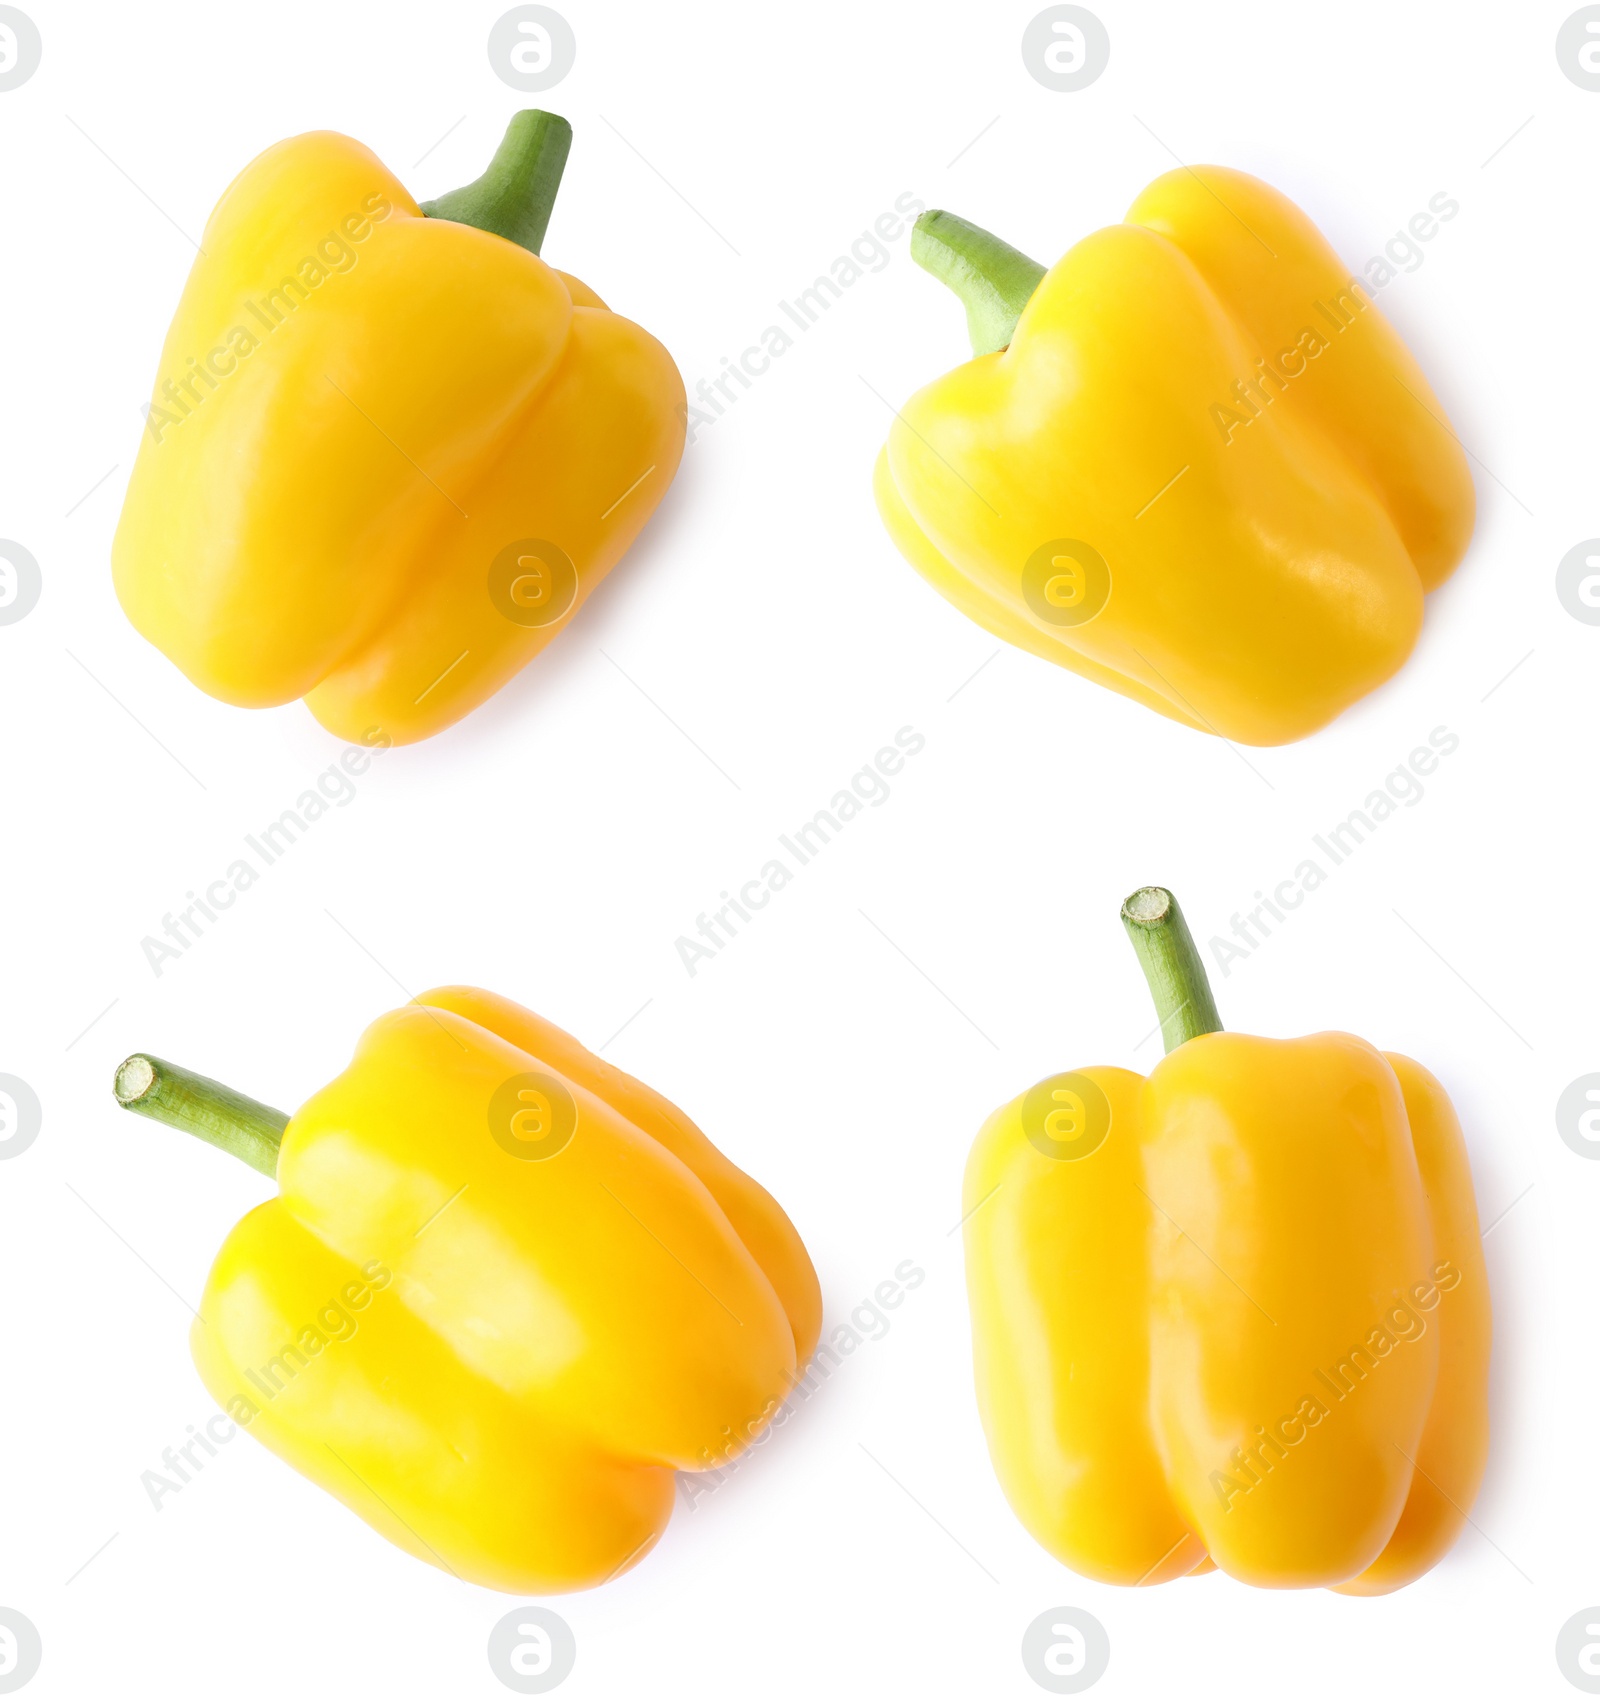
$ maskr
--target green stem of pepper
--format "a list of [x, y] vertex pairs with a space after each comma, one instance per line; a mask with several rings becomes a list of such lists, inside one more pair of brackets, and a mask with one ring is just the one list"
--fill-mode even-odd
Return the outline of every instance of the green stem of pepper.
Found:
[[425, 216], [463, 223], [502, 237], [539, 255], [571, 145], [572, 127], [563, 117], [531, 108], [515, 115], [486, 171], [476, 181], [420, 205]]
[[954, 291], [966, 307], [969, 334], [975, 356], [997, 352], [1009, 346], [1021, 315], [1047, 269], [982, 228], [946, 211], [929, 209], [918, 218], [911, 234], [911, 258]]
[[191, 1134], [237, 1157], [270, 1178], [275, 1178], [281, 1136], [290, 1118], [282, 1112], [247, 1097], [222, 1084], [146, 1054], [135, 1053], [118, 1066], [112, 1088], [120, 1106]]
[[1210, 987], [1205, 967], [1174, 895], [1163, 887], [1146, 886], [1132, 893], [1122, 905], [1121, 919], [1136, 952], [1154, 1000], [1167, 1053], [1194, 1037], [1223, 1030]]

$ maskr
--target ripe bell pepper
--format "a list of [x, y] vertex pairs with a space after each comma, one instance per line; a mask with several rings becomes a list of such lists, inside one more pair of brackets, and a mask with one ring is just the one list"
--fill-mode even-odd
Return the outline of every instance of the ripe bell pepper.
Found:
[[913, 230], [911, 254], [965, 300], [975, 358], [919, 392], [896, 418], [876, 467], [875, 492], [884, 523], [902, 553], [951, 603], [994, 634], [1193, 727], [1247, 744], [1280, 744], [1309, 735], [1398, 670], [1418, 638], [1425, 595], [1453, 572], [1473, 532], [1475, 497], [1465, 457], [1437, 399], [1398, 336], [1307, 217], [1281, 194], [1242, 173], [1204, 166], [1162, 175], [1136, 199], [1125, 222], [1085, 237], [1051, 271], [949, 212], [927, 211]]
[[303, 697], [325, 727], [355, 742], [376, 727], [397, 744], [419, 740], [450, 725], [496, 692], [561, 630], [634, 539], [672, 481], [684, 443], [684, 387], [662, 345], [538, 255], [571, 140], [566, 120], [533, 110], [516, 115], [487, 173], [473, 184], [421, 207], [369, 149], [342, 134], [310, 133], [273, 146], [242, 171], [214, 209], [162, 352], [146, 426], [113, 545], [114, 585], [130, 621], [205, 691], [229, 703], [259, 708]]
[[1051, 1077], [994, 1113], [976, 1139], [965, 1175], [966, 1251], [978, 1400], [994, 1466], [1013, 1509], [1035, 1539], [1068, 1567], [1101, 1582], [1147, 1585], [1218, 1568], [1257, 1587], [1326, 1587], [1357, 1596], [1392, 1592], [1428, 1570], [1455, 1541], [1475, 1497], [1486, 1459], [1490, 1302], [1466, 1149], [1446, 1091], [1421, 1065], [1339, 1032], [1283, 1041], [1224, 1033], [1187, 927], [1169, 891], [1144, 887], [1122, 913], [1155, 995], [1169, 1052], [1147, 1079], [1119, 1067], [1091, 1067]]
[[671, 1513], [676, 1472], [719, 1465], [764, 1429], [814, 1348], [821, 1320], [818, 1282], [802, 1242], [781, 1208], [671, 1104], [527, 1010], [485, 991], [455, 987], [434, 991], [371, 1024], [347, 1069], [290, 1117], [153, 1057], [130, 1056], [116, 1072], [117, 1101], [228, 1149], [277, 1181], [279, 1194], [241, 1219], [216, 1256], [191, 1336], [192, 1355], [209, 1390], [231, 1418], [405, 1550], [474, 1583], [525, 1594], [595, 1586], [633, 1565], [661, 1536]]

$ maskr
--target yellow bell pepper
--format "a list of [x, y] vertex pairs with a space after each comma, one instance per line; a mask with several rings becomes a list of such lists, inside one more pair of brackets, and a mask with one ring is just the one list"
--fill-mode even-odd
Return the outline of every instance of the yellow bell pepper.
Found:
[[1397, 335], [1307, 217], [1281, 194], [1242, 173], [1207, 166], [1162, 175], [1137, 198], [1125, 221], [1082, 239], [1051, 271], [949, 212], [927, 211], [913, 229], [912, 255], [964, 298], [976, 358], [914, 395], [892, 426], [874, 478], [879, 511], [901, 553], [957, 608], [998, 636], [1195, 728], [1248, 744], [1282, 744], [1313, 732], [1398, 670], [1419, 636], [1424, 599], [1457, 565], [1473, 532], [1475, 497], [1466, 459], [1437, 398]]
[[1448, 1551], [1469, 1512], [1485, 1466], [1491, 1311], [1472, 1184], [1460, 1126], [1442, 1086], [1417, 1063], [1340, 1032], [1282, 1041], [1222, 1032], [1200, 960], [1170, 892], [1144, 887], [1122, 910], [1155, 996], [1169, 1052], [1149, 1076], [1098, 1066], [1053, 1076], [994, 1113], [976, 1139], [965, 1175], [966, 1251], [978, 1402], [994, 1465], [1013, 1510], [1038, 1542], [1076, 1572], [1105, 1583], [1148, 1585], [1219, 1568], [1252, 1585], [1384, 1594], [1414, 1580]]
[[308, 133], [270, 148], [235, 178], [213, 212], [163, 350], [147, 421], [112, 550], [116, 591], [132, 623], [205, 691], [230, 703], [259, 708], [303, 697], [325, 727], [354, 742], [378, 728], [395, 744], [429, 737], [488, 699], [561, 630], [631, 543], [668, 487], [682, 454], [685, 412], [682, 378], [662, 345], [538, 255], [572, 135], [560, 117], [519, 113], [486, 174], [475, 183], [422, 207], [366, 147], [338, 133]]
[[672, 1105], [527, 1010], [485, 991], [456, 987], [434, 991], [370, 1025], [349, 1068], [290, 1117], [144, 1054], [126, 1059], [115, 1077], [118, 1102], [226, 1148], [277, 1180], [279, 1194], [240, 1220], [214, 1261], [190, 1342], [203, 1381], [231, 1418], [406, 1551], [481, 1585], [527, 1594], [595, 1586], [633, 1565], [661, 1536], [671, 1513], [676, 1472], [721, 1466], [767, 1426], [814, 1348], [821, 1320], [818, 1282], [801, 1240], [780, 1207]]

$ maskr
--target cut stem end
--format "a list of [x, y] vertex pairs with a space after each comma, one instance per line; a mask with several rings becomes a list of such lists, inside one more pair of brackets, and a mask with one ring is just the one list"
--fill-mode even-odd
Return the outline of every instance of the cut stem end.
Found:
[[119, 1066], [114, 1079], [114, 1093], [119, 1103], [126, 1108], [133, 1107], [149, 1093], [156, 1080], [156, 1071], [150, 1058], [137, 1054], [128, 1058]]

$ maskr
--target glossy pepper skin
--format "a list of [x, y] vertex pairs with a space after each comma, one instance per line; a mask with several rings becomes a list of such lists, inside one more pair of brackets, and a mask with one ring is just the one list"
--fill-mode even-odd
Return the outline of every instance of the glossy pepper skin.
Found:
[[[784, 1211], [671, 1104], [530, 1012], [488, 992], [455, 986], [431, 992], [369, 1026], [349, 1067], [288, 1120], [277, 1161], [278, 1195], [240, 1220], [214, 1262], [190, 1342], [205, 1385], [233, 1419], [402, 1548], [465, 1579], [518, 1594], [564, 1591], [596, 1585], [632, 1566], [662, 1535], [673, 1507], [675, 1472], [718, 1466], [766, 1426], [814, 1348], [821, 1320], [818, 1280]], [[546, 1138], [563, 1125], [549, 1098], [521, 1098], [514, 1126], [493, 1105], [504, 1083], [531, 1072], [555, 1077], [577, 1110], [568, 1141], [549, 1156], [522, 1158], [490, 1134], [495, 1115], [520, 1139]]]
[[1476, 500], [1466, 460], [1438, 399], [1401, 340], [1308, 218], [1284, 196], [1244, 173], [1203, 166], [1158, 177], [1135, 201], [1124, 222], [1088, 235], [1049, 272], [948, 213], [923, 214], [912, 251], [968, 298], [979, 356], [914, 395], [891, 428], [874, 480], [882, 519], [903, 555], [951, 602], [992, 633], [1192, 727], [1247, 744], [1277, 745], [1310, 735], [1397, 671], [1418, 639], [1425, 595], [1453, 572], [1472, 534]]
[[[379, 728], [395, 743], [415, 742], [448, 726], [493, 695], [565, 626], [635, 538], [672, 480], [684, 442], [684, 388], [672, 359], [654, 338], [538, 256], [542, 219], [529, 231], [519, 200], [540, 199], [547, 219], [571, 131], [547, 113], [521, 113], [486, 178], [424, 210], [365, 145], [332, 132], [306, 134], [273, 146], [238, 174], [213, 211], [162, 352], [149, 415], [112, 550], [116, 591], [132, 623], [208, 694], [248, 708], [304, 699], [326, 728], [355, 742]], [[521, 241], [459, 220], [467, 211], [520, 233]]]
[[978, 1401], [995, 1468], [1012, 1507], [1034, 1538], [1070, 1568], [1101, 1582], [1148, 1585], [1219, 1568], [1254, 1586], [1381, 1594], [1406, 1585], [1438, 1561], [1458, 1536], [1486, 1464], [1490, 1303], [1467, 1156], [1457, 1118], [1440, 1083], [1417, 1063], [1340, 1032], [1283, 1041], [1213, 1031], [1182, 1041], [1148, 1076], [1096, 1066], [1054, 1080], [1056, 1125], [1043, 1124], [1039, 1097], [1026, 1093], [991, 1116], [976, 1140], [965, 1176], [966, 1246]]

